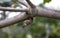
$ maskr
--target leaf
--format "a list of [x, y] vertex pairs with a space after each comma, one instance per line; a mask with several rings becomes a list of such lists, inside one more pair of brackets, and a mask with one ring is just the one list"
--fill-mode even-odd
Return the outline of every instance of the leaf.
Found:
[[5, 38], [9, 38], [8, 33], [5, 33]]
[[44, 8], [44, 4], [42, 3], [40, 3], [39, 6]]
[[44, 3], [48, 3], [52, 0], [43, 0], [45, 1], [42, 3], [46, 4]]

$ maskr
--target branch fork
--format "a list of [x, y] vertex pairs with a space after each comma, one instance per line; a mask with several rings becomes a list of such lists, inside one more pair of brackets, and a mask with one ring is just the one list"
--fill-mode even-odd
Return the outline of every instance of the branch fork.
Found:
[[[27, 8], [26, 9], [4, 8], [4, 7], [3, 8], [1, 7], [0, 10], [2, 10], [2, 11], [15, 11], [15, 12], [24, 12], [12, 18], [8, 18], [1, 21], [0, 21], [0, 28], [6, 27], [19, 22], [18, 22], [25, 21], [25, 20], [28, 20], [28, 18], [33, 18], [34, 16], [42, 16], [42, 17], [55, 18], [55, 19], [60, 19], [60, 11], [50, 10], [50, 9], [42, 8], [42, 7], [36, 6], [30, 2], [30, 0], [26, 0], [27, 3], [25, 3], [25, 4]], [[26, 14], [26, 12], [28, 13]], [[29, 19], [30, 21], [31, 19]], [[32, 23], [32, 21], [30, 23]], [[27, 4], [27, 3], [29, 3]], [[23, 2], [24, 3], [24, 2]], [[27, 6], [28, 5], [28, 6]], [[26, 24], [25, 24], [26, 25]]]

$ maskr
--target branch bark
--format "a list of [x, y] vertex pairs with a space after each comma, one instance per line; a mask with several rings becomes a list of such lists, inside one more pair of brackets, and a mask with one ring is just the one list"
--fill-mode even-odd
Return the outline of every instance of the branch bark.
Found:
[[29, 15], [24, 14], [26, 13], [21, 13], [21, 14], [16, 16], [12, 18], [10, 18], [0, 21], [0, 28], [6, 27], [19, 22], [24, 20], [29, 17], [27, 16]]
[[0, 7], [0, 10], [3, 11], [9, 11], [20, 12], [27, 12], [28, 10], [28, 8], [23, 8], [25, 9], [21, 8], [20, 9], [12, 8]]
[[[40, 7], [37, 6], [36, 8], [32, 9], [33, 10], [36, 12], [28, 12], [32, 15], [34, 16], [32, 17], [36, 16], [39, 16], [52, 18], [60, 19], [60, 12], [52, 10], [47, 9]], [[27, 16], [26, 13], [23, 13], [19, 15], [12, 18], [10, 18], [0, 21], [0, 28], [6, 27], [11, 25], [22, 21], [28, 18], [28, 14]], [[10, 11], [14, 10], [12, 11], [18, 11], [16, 12], [20, 11], [23, 12], [28, 10], [23, 9], [25, 10], [19, 9], [20, 10], [15, 9], [17, 10], [13, 9], [1, 8], [0, 10]], [[31, 13], [32, 13], [33, 14], [31, 14]]]
[[29, 17], [25, 12], [27, 12], [32, 16], [34, 17], [35, 16], [39, 16], [51, 18], [60, 19], [60, 12], [58, 11], [48, 9], [36, 6], [34, 7], [34, 6], [31, 2], [28, 0], [26, 1], [29, 2], [29, 5], [32, 6], [33, 6], [33, 7], [31, 7], [31, 9], [30, 8], [22, 9], [9, 8], [0, 7], [0, 10], [5, 11], [9, 11], [20, 12], [24, 12], [24, 13], [19, 14], [19, 15], [12, 18], [10, 18], [0, 21], [0, 28], [6, 27], [11, 25], [22, 21], [28, 18]]
[[40, 7], [36, 7], [37, 12], [36, 15], [39, 16], [51, 18], [60, 19], [60, 12], [58, 11], [53, 10], [49, 9], [47, 9]]

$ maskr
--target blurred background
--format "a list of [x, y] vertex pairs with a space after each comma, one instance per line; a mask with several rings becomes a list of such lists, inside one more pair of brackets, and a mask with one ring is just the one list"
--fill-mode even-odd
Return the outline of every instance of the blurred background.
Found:
[[[33, 23], [23, 28], [23, 22], [21, 22], [14, 24], [11, 26], [0, 29], [0, 38], [60, 38], [60, 20], [59, 19], [55, 19], [43, 17], [34, 17], [33, 22]], [[56, 10], [60, 10], [59, 7], [60, 9], [60, 0], [29, 0], [35, 5], [37, 5], [44, 8], [52, 9]], [[16, 9], [23, 8], [27, 8], [25, 7], [19, 3], [17, 2], [15, 1], [17, 0], [0, 0], [0, 7], [13, 8], [18, 8]], [[6, 19], [6, 18], [10, 18], [15, 16], [19, 14], [20, 14], [20, 12], [16, 12], [4, 11], [0, 11], [0, 21]]]

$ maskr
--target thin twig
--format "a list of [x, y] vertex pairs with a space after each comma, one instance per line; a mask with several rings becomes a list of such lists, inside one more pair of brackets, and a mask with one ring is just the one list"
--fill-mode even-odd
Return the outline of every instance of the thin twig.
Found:
[[27, 7], [28, 7], [28, 4], [25, 2], [17, 0], [17, 2]]
[[0, 10], [3, 11], [9, 11], [20, 12], [27, 12], [29, 10], [27, 8], [23, 9], [23, 8], [18, 9], [14, 8], [12, 8], [0, 7]]
[[31, 3], [31, 1], [30, 0], [26, 0], [26, 1], [30, 6], [31, 8], [35, 8], [35, 5]]
[[27, 7], [27, 5], [17, 0], [17, 2]]

